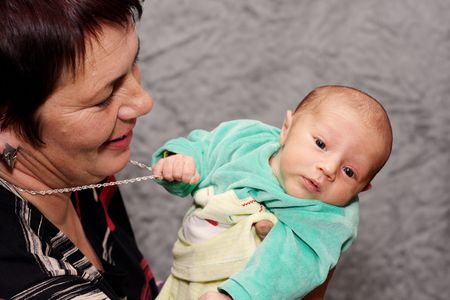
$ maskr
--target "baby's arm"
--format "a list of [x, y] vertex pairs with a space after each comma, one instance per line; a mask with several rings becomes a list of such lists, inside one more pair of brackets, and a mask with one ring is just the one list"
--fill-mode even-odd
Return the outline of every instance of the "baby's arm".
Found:
[[180, 154], [175, 154], [159, 160], [152, 169], [153, 175], [161, 178], [165, 180], [170, 182], [174, 181], [187, 183], [190, 184], [195, 184], [199, 182], [200, 178], [199, 174], [195, 165], [195, 161], [191, 156]]
[[[325, 295], [327, 288], [335, 269], [331, 269], [326, 280], [326, 281], [316, 288], [303, 298], [303, 300], [321, 300], [325, 299]], [[199, 299], [200, 300], [234, 300], [228, 295], [217, 292], [210, 291], [202, 295]]]

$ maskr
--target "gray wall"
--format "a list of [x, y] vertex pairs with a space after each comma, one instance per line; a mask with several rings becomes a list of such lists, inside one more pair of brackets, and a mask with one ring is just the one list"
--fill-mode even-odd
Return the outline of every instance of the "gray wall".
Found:
[[[361, 218], [358, 241], [342, 257], [328, 293], [328, 299], [450, 299], [449, 285], [450, 281], [450, 208], [448, 180], [450, 176], [450, 100], [450, 1], [336, 0], [321, 1], [291, 0], [215, 0], [155, 0], [146, 2], [144, 15], [139, 27], [141, 38], [141, 63], [144, 85], [152, 93], [155, 103], [153, 111], [138, 124], [133, 147], [133, 158], [148, 162], [152, 152], [168, 138], [184, 135], [194, 128], [212, 129], [221, 121], [240, 118], [258, 119], [276, 126], [281, 125], [285, 111], [293, 108], [306, 93], [318, 85], [329, 84], [344, 84], [362, 89], [380, 100], [390, 115], [394, 130], [395, 142], [391, 159], [374, 182], [374, 190], [361, 194]], [[123, 187], [137, 239], [156, 276], [161, 280], [169, 274], [172, 247], [181, 219], [191, 200], [170, 196], [156, 184], [147, 182]], [[137, 176], [142, 173], [128, 167], [119, 177]]]

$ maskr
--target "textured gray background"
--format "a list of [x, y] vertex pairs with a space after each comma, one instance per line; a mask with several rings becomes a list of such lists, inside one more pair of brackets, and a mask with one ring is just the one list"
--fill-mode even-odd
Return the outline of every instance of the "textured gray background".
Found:
[[[141, 63], [144, 85], [152, 93], [155, 103], [153, 111], [139, 122], [133, 146], [133, 158], [148, 162], [152, 152], [168, 138], [183, 135], [196, 128], [212, 129], [221, 121], [239, 118], [258, 119], [276, 126], [281, 125], [285, 111], [294, 108], [298, 101], [315, 86], [326, 84], [346, 84], [362, 89], [380, 100], [390, 114], [396, 141], [390, 161], [376, 179], [373, 190], [361, 195], [361, 219], [358, 240], [341, 260], [328, 292], [328, 299], [450, 299], [450, 201], [448, 184], [450, 161], [450, 1], [336, 0], [321, 1], [287, 0], [184, 1], [180, 0], [146, 0], [144, 16], [139, 26], [141, 37]], [[122, 188], [140, 246], [159, 280], [168, 275], [171, 261], [171, 247], [184, 212], [191, 200], [172, 197], [156, 184], [147, 182]], [[128, 167], [119, 177], [141, 175], [138, 171]]]

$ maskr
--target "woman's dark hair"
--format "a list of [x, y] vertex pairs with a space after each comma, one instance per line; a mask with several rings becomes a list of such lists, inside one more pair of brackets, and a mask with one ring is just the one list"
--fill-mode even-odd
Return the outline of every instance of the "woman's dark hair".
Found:
[[68, 70], [75, 74], [79, 64], [84, 62], [86, 37], [90, 36], [97, 38], [102, 25], [107, 24], [125, 26], [141, 17], [142, 11], [141, 0], [0, 0], [0, 130], [12, 128], [21, 136], [36, 146], [44, 144], [40, 137], [40, 122], [36, 115], [36, 111], [40, 107], [56, 88], [63, 71]]

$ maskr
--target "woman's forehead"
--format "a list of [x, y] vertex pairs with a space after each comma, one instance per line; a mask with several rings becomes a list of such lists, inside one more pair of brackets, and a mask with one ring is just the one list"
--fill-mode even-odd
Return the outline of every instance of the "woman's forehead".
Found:
[[101, 33], [97, 38], [91, 36], [87, 40], [86, 51], [83, 62], [79, 64], [74, 78], [71, 72], [67, 70], [63, 73], [60, 83], [54, 93], [69, 93], [72, 91], [81, 99], [90, 99], [100, 93], [105, 89], [114, 84], [115, 80], [126, 74], [135, 62], [139, 46], [138, 39], [134, 27], [108, 26], [103, 26]]
[[138, 40], [135, 27], [131, 25], [127, 27], [117, 26], [106, 26], [102, 27], [101, 33], [98, 38], [90, 36], [87, 41], [86, 54], [84, 65], [87, 75], [89, 75], [93, 72], [102, 72], [108, 69], [120, 68], [123, 63], [127, 64], [134, 59], [138, 50]]

